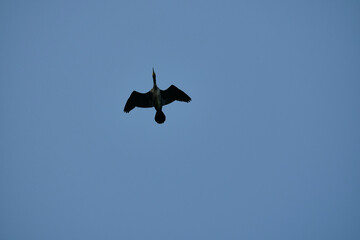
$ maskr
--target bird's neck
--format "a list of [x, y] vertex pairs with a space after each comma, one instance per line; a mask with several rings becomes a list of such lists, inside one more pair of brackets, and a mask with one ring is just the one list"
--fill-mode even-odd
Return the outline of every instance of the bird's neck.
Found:
[[156, 77], [153, 77], [153, 88], [156, 89], [157, 89], [156, 81]]

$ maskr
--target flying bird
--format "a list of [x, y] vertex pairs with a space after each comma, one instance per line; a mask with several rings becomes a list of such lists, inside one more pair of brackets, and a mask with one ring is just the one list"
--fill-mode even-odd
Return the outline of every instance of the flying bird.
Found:
[[173, 102], [174, 100], [185, 102], [190, 102], [191, 98], [184, 92], [172, 84], [168, 89], [164, 90], [159, 89], [156, 83], [156, 75], [153, 67], [153, 74], [152, 72], [153, 82], [153, 88], [149, 92], [145, 93], [140, 93], [136, 91], [133, 91], [128, 99], [124, 108], [124, 112], [128, 113], [136, 107], [147, 108], [154, 107], [156, 111], [155, 117], [155, 121], [159, 124], [164, 123], [166, 118], [164, 113], [162, 111], [162, 107]]

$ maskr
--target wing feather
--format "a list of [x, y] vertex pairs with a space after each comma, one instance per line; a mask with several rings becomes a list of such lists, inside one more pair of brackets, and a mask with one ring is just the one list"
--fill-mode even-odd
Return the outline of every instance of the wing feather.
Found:
[[163, 105], [166, 105], [171, 103], [176, 100], [179, 101], [186, 102], [190, 102], [191, 100], [191, 98], [185, 93], [174, 85], [172, 85], [167, 89], [165, 91], [161, 90], [161, 94], [163, 103]]
[[126, 103], [125, 107], [124, 108], [124, 112], [129, 112], [136, 107], [146, 108], [151, 107], [153, 107], [152, 96], [150, 91], [146, 93], [140, 93], [136, 91], [133, 91]]

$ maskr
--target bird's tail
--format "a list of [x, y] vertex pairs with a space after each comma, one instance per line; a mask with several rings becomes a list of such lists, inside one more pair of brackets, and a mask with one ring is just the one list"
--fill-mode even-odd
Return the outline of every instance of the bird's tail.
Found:
[[159, 124], [160, 124], [164, 123], [166, 118], [164, 113], [160, 110], [158, 112], [157, 110], [155, 117], [155, 121]]

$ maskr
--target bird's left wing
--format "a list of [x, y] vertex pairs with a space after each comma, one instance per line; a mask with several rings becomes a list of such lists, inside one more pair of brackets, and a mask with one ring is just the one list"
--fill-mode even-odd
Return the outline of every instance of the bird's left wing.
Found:
[[151, 107], [153, 107], [152, 96], [150, 91], [146, 93], [140, 93], [136, 91], [133, 91], [126, 103], [125, 107], [124, 108], [124, 112], [129, 112], [136, 107], [146, 108]]
[[163, 102], [163, 105], [166, 105], [171, 103], [176, 100], [178, 101], [189, 102], [191, 101], [191, 98], [185, 93], [174, 85], [171, 85], [169, 88], [163, 91], [164, 90], [161, 90], [161, 94]]

